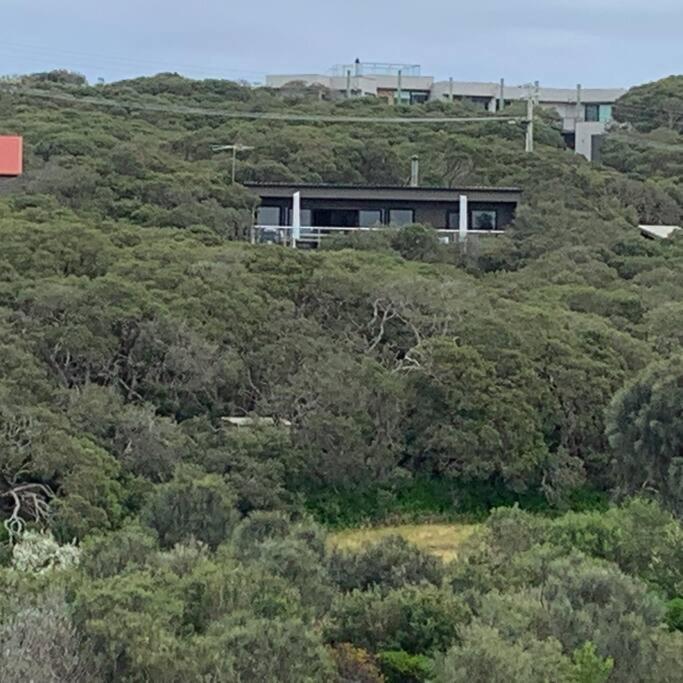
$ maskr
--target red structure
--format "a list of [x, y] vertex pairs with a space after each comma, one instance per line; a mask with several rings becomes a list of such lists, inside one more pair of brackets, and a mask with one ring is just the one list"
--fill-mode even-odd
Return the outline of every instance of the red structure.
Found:
[[19, 136], [4, 136], [0, 135], [0, 176], [15, 177], [22, 174], [23, 166], [23, 139]]

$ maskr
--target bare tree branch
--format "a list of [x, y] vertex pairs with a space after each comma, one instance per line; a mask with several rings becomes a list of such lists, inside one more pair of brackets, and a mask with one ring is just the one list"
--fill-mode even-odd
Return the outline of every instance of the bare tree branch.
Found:
[[49, 504], [56, 496], [49, 486], [38, 483], [28, 483], [16, 486], [1, 494], [0, 498], [9, 498], [12, 502], [12, 510], [9, 517], [4, 521], [4, 525], [11, 538], [16, 538], [24, 531], [27, 521], [31, 520], [38, 524], [45, 524], [50, 516]]

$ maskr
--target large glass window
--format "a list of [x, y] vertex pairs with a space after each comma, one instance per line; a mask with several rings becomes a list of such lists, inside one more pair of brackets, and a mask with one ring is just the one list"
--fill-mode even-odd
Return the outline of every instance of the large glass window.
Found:
[[315, 227], [358, 227], [358, 210], [350, 209], [314, 209], [312, 213], [312, 222]]
[[474, 210], [472, 213], [472, 229], [477, 230], [495, 230], [497, 226], [497, 214], [496, 210]]
[[459, 210], [451, 210], [447, 212], [447, 222], [446, 224], [448, 229], [459, 229], [460, 225], [460, 214]]
[[359, 210], [359, 227], [374, 227], [382, 224], [382, 214], [381, 210]]
[[585, 120], [588, 122], [598, 122], [600, 119], [600, 105], [596, 104], [587, 104], [585, 107]]
[[312, 225], [312, 213], [310, 209], [301, 209], [300, 214], [300, 221], [302, 227], [307, 227]]
[[612, 120], [613, 114], [613, 106], [608, 104], [604, 104], [599, 106], [599, 120], [602, 122], [608, 122]]
[[257, 210], [257, 225], [270, 226], [276, 226], [280, 225], [280, 217], [281, 211], [280, 207], [274, 206], [260, 206]]
[[402, 226], [409, 225], [414, 223], [414, 209], [389, 209], [389, 224], [396, 226]]

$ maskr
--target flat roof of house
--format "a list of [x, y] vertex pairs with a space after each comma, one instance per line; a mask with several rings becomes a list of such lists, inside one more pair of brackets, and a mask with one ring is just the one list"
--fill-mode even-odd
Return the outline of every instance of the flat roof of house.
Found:
[[326, 189], [377, 190], [404, 190], [414, 192], [428, 191], [433, 192], [476, 191], [485, 191], [492, 190], [504, 192], [522, 192], [521, 188], [510, 186], [491, 186], [475, 185], [451, 187], [411, 186], [383, 185], [363, 185], [320, 183], [275, 182], [262, 182], [248, 181], [242, 184], [248, 187], [279, 188]]
[[682, 230], [680, 226], [666, 225], [640, 225], [639, 227], [642, 233], [647, 236], [658, 239], [667, 239]]
[[346, 185], [326, 184], [245, 182], [244, 185], [261, 196], [279, 197], [287, 197], [298, 191], [306, 198], [328, 198], [343, 199], [347, 198], [394, 199], [425, 201], [451, 201], [463, 194], [482, 201], [489, 199], [501, 199], [501, 195], [510, 201], [516, 201], [521, 197], [522, 189], [514, 187], [466, 186], [447, 188], [443, 187], [371, 185]]

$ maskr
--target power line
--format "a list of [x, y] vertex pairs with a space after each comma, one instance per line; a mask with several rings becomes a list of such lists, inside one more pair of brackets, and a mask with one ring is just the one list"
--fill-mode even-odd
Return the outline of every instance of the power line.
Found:
[[[232, 76], [225, 70], [173, 65], [173, 68], [161, 64], [154, 66], [150, 64], [146, 66], [139, 62], [121, 63], [107, 63], [97, 58], [81, 57], [53, 57], [36, 55], [24, 55], [7, 49], [0, 44], [0, 54], [4, 63], [14, 62], [23, 66], [10, 71], [19, 75], [30, 75], [34, 72], [46, 72], [64, 69], [76, 73], [85, 73], [96, 77], [97, 72], [106, 72], [119, 74], [115, 79], [110, 79], [110, 82], [124, 81], [133, 78], [150, 74], [177, 72], [189, 78], [203, 78], [219, 80], [247, 80], [247, 72], [237, 72]], [[245, 79], [241, 77], [240, 73], [244, 73]]]
[[274, 112], [253, 112], [220, 110], [195, 107], [146, 104], [119, 100], [90, 97], [77, 97], [64, 93], [57, 93], [31, 88], [4, 87], [0, 84], [0, 91], [15, 96], [27, 96], [58, 101], [69, 104], [79, 104], [91, 106], [153, 112], [203, 116], [233, 119], [266, 120], [272, 121], [322, 123], [392, 123], [403, 124], [426, 123], [430, 124], [441, 123], [469, 123], [498, 121], [512, 123], [525, 122], [526, 118], [518, 116], [507, 116], [439, 117], [378, 117], [298, 114]]
[[[667, 116], [672, 112], [659, 108], [654, 108], [643, 105], [638, 106], [636, 105], [616, 105], [617, 110], [621, 113], [624, 113], [628, 115], [634, 114], [639, 115], [662, 116]], [[683, 114], [682, 110], [681, 114]]]
[[[55, 54], [71, 58], [86, 59], [89, 66], [96, 62], [95, 66], [136, 66], [145, 65], [172, 71], [179, 69], [207, 73], [223, 73], [246, 74], [263, 77], [265, 72], [247, 69], [237, 68], [208, 67], [196, 64], [178, 64], [174, 61], [173, 68], [169, 68], [168, 63], [160, 60], [148, 59], [128, 58], [124, 56], [105, 55], [96, 53], [60, 48], [47, 48], [43, 46], [32, 45], [3, 40], [0, 49], [6, 53], [15, 56], [17, 51], [23, 51], [29, 54], [29, 59], [35, 57], [35, 61], [39, 60], [43, 62], [47, 59], [53, 59]], [[28, 59], [22, 55], [22, 59]]]
[[[669, 116], [672, 112], [659, 106], [659, 107], [650, 106], [645, 104], [615, 103], [614, 108], [620, 112], [641, 114]], [[679, 115], [683, 114], [683, 100], [681, 100], [682, 109]]]
[[666, 150], [674, 149], [683, 152], [683, 144], [668, 143], [634, 137], [621, 133], [610, 133], [607, 139], [616, 139], [627, 143]]

